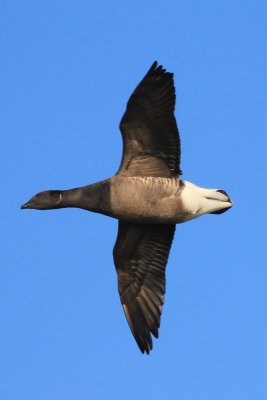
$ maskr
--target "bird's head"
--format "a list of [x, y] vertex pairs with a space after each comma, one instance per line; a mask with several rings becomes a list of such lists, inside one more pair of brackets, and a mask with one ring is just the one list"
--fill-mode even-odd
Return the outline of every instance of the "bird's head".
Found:
[[62, 191], [58, 190], [50, 190], [46, 191], [40, 192], [35, 195], [27, 202], [20, 207], [22, 209], [36, 209], [41, 210], [54, 209], [61, 208], [62, 206]]

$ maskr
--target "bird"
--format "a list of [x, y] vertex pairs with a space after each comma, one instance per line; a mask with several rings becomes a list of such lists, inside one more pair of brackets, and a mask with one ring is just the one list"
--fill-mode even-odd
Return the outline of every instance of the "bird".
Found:
[[119, 296], [130, 329], [141, 352], [149, 354], [153, 347], [152, 335], [158, 338], [166, 285], [166, 266], [175, 232], [176, 224], [188, 221], [205, 214], [221, 214], [232, 208], [232, 202], [225, 190], [203, 188], [181, 178], [182, 172], [180, 168], [181, 149], [179, 132], [174, 112], [176, 99], [173, 73], [168, 72], [156, 60], [130, 96], [119, 126], [122, 135], [123, 147], [122, 159], [118, 171], [108, 179], [81, 187], [68, 190], [47, 190], [36, 194], [29, 201], [22, 205], [20, 209], [31, 209], [44, 210], [74, 207], [106, 215], [118, 219], [118, 231], [113, 253], [114, 262], [117, 274]]

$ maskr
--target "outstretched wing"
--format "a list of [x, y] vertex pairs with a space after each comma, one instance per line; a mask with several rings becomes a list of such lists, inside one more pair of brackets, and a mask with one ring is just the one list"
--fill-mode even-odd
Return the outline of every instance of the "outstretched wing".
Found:
[[180, 141], [179, 134], [174, 114], [175, 102], [175, 90], [173, 78], [173, 74], [169, 73], [155, 62], [154, 62], [146, 75], [133, 92], [127, 104], [127, 109], [120, 122], [120, 128], [123, 139], [123, 154], [121, 164], [118, 173], [128, 176], [143, 176], [174, 177], [182, 174], [180, 167]]
[[138, 224], [119, 221], [118, 234], [115, 246], [113, 252], [114, 260], [118, 276], [118, 286], [121, 302], [129, 325], [133, 335], [142, 353], [152, 351], [152, 343], [151, 332], [157, 339], [162, 307], [164, 302], [165, 284], [165, 269], [175, 230], [175, 225], [166, 224]]

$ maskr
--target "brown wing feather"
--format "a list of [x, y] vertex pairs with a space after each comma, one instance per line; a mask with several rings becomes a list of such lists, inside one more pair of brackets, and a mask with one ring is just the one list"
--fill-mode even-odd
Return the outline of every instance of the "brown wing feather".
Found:
[[119, 221], [119, 226], [117, 240], [113, 252], [114, 260], [118, 276], [118, 286], [121, 302], [129, 325], [135, 339], [142, 353], [146, 352], [148, 354], [152, 347], [152, 343], [151, 332], [157, 339], [162, 307], [164, 302], [165, 284], [165, 269], [175, 230], [175, 225], [152, 224], [154, 225], [136, 224]]
[[182, 173], [180, 169], [180, 141], [179, 134], [174, 114], [175, 102], [175, 91], [173, 79], [173, 74], [167, 72], [155, 62], [146, 75], [133, 92], [128, 102], [126, 111], [122, 118], [120, 125], [123, 139], [123, 155], [120, 167], [118, 173], [130, 176], [155, 176], [168, 177], [177, 176]]

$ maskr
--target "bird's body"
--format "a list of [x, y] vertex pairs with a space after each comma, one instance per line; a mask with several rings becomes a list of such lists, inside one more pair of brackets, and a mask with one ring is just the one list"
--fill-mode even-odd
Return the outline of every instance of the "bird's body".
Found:
[[224, 208], [229, 208], [229, 197], [215, 190], [203, 189], [189, 182], [175, 178], [147, 177], [132, 177], [114, 176], [111, 180], [111, 201], [112, 213], [115, 218], [131, 222], [175, 224], [185, 222], [208, 212], [212, 212], [220, 210]]
[[154, 224], [158, 223], [169, 224], [173, 224], [182, 223], [195, 218], [206, 213], [210, 213], [229, 208], [231, 204], [227, 195], [215, 189], [207, 189], [201, 188], [189, 182], [175, 178], [147, 177], [129, 177], [121, 175], [116, 175], [111, 178], [100, 182], [75, 189], [60, 191], [61, 195], [56, 208], [75, 207], [107, 215], [122, 221]]
[[180, 139], [174, 115], [175, 93], [172, 75], [154, 63], [144, 78], [137, 87], [130, 98], [120, 124], [123, 140], [123, 156], [119, 171], [113, 177], [97, 183], [74, 189], [47, 191], [39, 193], [20, 208], [51, 209], [76, 207], [113, 217], [119, 220], [118, 234], [113, 253], [118, 279], [119, 292], [124, 311], [131, 330], [141, 351], [149, 353], [152, 348], [151, 332], [157, 338], [165, 290], [165, 269], [175, 230], [175, 225], [192, 219], [207, 213], [216, 214], [223, 213], [232, 206], [230, 198], [223, 190], [202, 188], [179, 178], [181, 174], [180, 165]]

